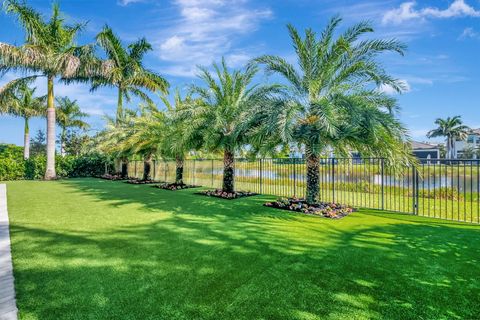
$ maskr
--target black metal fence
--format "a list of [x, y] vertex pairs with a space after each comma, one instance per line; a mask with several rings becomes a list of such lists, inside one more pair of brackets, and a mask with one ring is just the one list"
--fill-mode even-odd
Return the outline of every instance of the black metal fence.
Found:
[[[406, 167], [400, 170], [385, 165], [385, 160], [380, 158], [359, 159], [355, 158], [330, 158], [321, 160], [320, 171], [320, 201], [336, 202], [358, 207], [415, 214], [421, 216], [475, 223], [480, 223], [480, 160], [459, 160], [431, 159], [423, 161], [416, 167]], [[235, 166], [235, 189], [288, 197], [293, 196], [304, 197], [306, 188], [306, 166], [304, 158], [278, 158], [250, 160], [237, 158]], [[184, 168], [184, 179], [186, 183], [215, 188], [220, 188], [222, 183], [223, 161], [216, 159], [186, 160]], [[153, 162], [152, 173], [155, 180], [169, 182], [173, 182], [175, 178], [175, 161], [158, 160]], [[141, 178], [143, 172], [143, 161], [132, 161], [129, 165], [129, 176]]]

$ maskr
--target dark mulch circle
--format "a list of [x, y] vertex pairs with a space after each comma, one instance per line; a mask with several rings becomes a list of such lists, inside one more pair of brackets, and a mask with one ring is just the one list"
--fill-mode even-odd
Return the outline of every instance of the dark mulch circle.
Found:
[[135, 179], [131, 179], [127, 181], [125, 181], [125, 183], [139, 185], [150, 184], [152, 184], [159, 183], [153, 180], [145, 180]]
[[199, 186], [185, 184], [167, 183], [163, 183], [152, 187], [157, 188], [165, 190], [175, 191], [192, 188], [198, 188]]
[[121, 177], [123, 176], [117, 175], [106, 174], [99, 177], [99, 178], [107, 180], [116, 181], [127, 180], [127, 178], [125, 178]]
[[280, 198], [275, 201], [266, 203], [265, 202], [264, 206], [279, 209], [297, 212], [303, 214], [319, 216], [332, 219], [339, 219], [344, 217], [357, 210], [354, 208], [336, 203], [321, 202], [314, 204], [310, 205], [306, 203], [305, 199], [293, 198]]
[[220, 189], [215, 189], [217, 190], [209, 190], [198, 192], [195, 194], [206, 196], [220, 198], [230, 200], [246, 197], [258, 195], [258, 193], [255, 193], [247, 191], [238, 191], [231, 193], [225, 192]]

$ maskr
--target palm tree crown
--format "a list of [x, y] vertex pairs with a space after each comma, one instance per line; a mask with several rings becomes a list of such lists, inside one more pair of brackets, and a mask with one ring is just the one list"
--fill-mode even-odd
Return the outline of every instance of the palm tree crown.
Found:
[[66, 81], [73, 81], [101, 74], [106, 66], [95, 59], [92, 45], [77, 46], [75, 42], [77, 35], [83, 29], [84, 24], [67, 25], [56, 3], [53, 6], [51, 19], [46, 20], [37, 12], [26, 5], [15, 0], [6, 0], [5, 5], [6, 11], [16, 16], [26, 33], [26, 41], [24, 45], [16, 46], [0, 43], [0, 63], [1, 69], [17, 70], [34, 72], [37, 74], [22, 79], [16, 80], [7, 87], [19, 82], [29, 81], [38, 77], [46, 77], [48, 85], [47, 110], [47, 163], [45, 175], [45, 179], [55, 179], [55, 118], [54, 95], [54, 80], [59, 77]]
[[448, 117], [445, 119], [440, 118], [436, 119], [435, 123], [438, 127], [428, 132], [427, 136], [430, 138], [439, 137], [446, 137], [447, 141], [447, 152], [448, 158], [455, 158], [455, 140], [465, 140], [467, 137], [470, 130], [468, 126], [465, 125], [464, 126], [460, 116], [455, 116], [453, 117]]
[[394, 40], [361, 40], [360, 37], [373, 30], [368, 23], [359, 23], [348, 29], [335, 39], [334, 34], [341, 21], [340, 17], [334, 17], [319, 36], [312, 29], [307, 29], [303, 38], [291, 24], [288, 28], [298, 62], [297, 67], [280, 57], [267, 55], [256, 58], [255, 62], [265, 66], [267, 72], [279, 74], [288, 82], [287, 97], [266, 106], [262, 111], [264, 119], [256, 139], [258, 144], [271, 147], [280, 143], [296, 142], [304, 145], [307, 157], [307, 201], [314, 202], [319, 195], [319, 156], [329, 148], [333, 148], [337, 153], [345, 154], [352, 149], [371, 156], [387, 156], [391, 159], [405, 159], [407, 155], [404, 145], [406, 138], [406, 130], [393, 116], [393, 112], [396, 108], [396, 100], [377, 89], [383, 85], [389, 86], [400, 92], [403, 88], [402, 83], [389, 76], [376, 59], [380, 53], [391, 51], [403, 54], [405, 46]]
[[78, 129], [85, 130], [89, 128], [89, 124], [81, 119], [88, 117], [88, 114], [82, 112], [76, 100], [72, 100], [67, 97], [56, 97], [57, 108], [56, 121], [61, 130], [60, 136], [61, 154], [63, 157], [65, 154], [65, 141], [68, 128], [69, 129]]
[[185, 134], [191, 135], [190, 130], [198, 130], [202, 132], [204, 148], [211, 151], [220, 151], [224, 153], [224, 174], [223, 189], [227, 192], [234, 192], [233, 178], [234, 174], [234, 154], [240, 147], [248, 142], [248, 134], [256, 121], [255, 116], [257, 112], [270, 98], [276, 91], [277, 86], [260, 85], [252, 85], [253, 79], [258, 70], [256, 66], [250, 65], [243, 70], [234, 70], [230, 72], [223, 58], [222, 64], [213, 64], [215, 76], [210, 73], [206, 68], [200, 67], [199, 77], [205, 85], [204, 87], [193, 85], [190, 90], [199, 97], [190, 108], [186, 107], [182, 112], [184, 116], [190, 123]]
[[143, 38], [127, 46], [127, 48], [123, 47], [120, 40], [107, 25], [96, 37], [99, 45], [104, 49], [108, 59], [109, 70], [101, 77], [96, 77], [93, 82], [92, 91], [102, 86], [113, 86], [119, 89], [118, 91], [117, 120], [123, 116], [123, 99], [130, 100], [131, 95], [136, 96], [145, 101], [151, 103], [151, 99], [145, 94], [144, 89], [153, 92], [159, 91], [163, 93], [167, 92], [169, 85], [165, 79], [156, 73], [145, 68], [142, 61], [146, 53], [152, 49], [151, 44]]
[[24, 158], [28, 159], [30, 155], [30, 151], [29, 120], [34, 117], [45, 116], [46, 112], [46, 108], [44, 104], [44, 97], [35, 97], [36, 88], [30, 88], [26, 82], [21, 82], [16, 85], [12, 86], [5, 90], [0, 94], [0, 113], [4, 113], [24, 119]]

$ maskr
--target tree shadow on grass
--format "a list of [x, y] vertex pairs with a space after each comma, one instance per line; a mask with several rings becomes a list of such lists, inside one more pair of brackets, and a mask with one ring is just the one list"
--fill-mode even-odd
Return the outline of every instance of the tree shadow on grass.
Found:
[[171, 208], [172, 215], [159, 221], [111, 229], [107, 232], [51, 230], [22, 225], [13, 225], [15, 272], [19, 305], [22, 316], [43, 319], [261, 319], [348, 319], [475, 318], [479, 311], [480, 281], [479, 277], [480, 229], [471, 226], [426, 223], [357, 214], [333, 223], [324, 219], [298, 216], [261, 207], [263, 197], [228, 201], [192, 195], [153, 190], [136, 186], [117, 187], [80, 180], [67, 182], [72, 189], [114, 206], [140, 204], [142, 214], [150, 214]]

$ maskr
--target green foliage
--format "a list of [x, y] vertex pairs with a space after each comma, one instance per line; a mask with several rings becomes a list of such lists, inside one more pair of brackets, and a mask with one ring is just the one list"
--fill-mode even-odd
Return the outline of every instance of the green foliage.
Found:
[[427, 136], [430, 138], [441, 137], [446, 137], [447, 141], [446, 151], [447, 158], [455, 158], [454, 149], [454, 145], [456, 140], [462, 141], [467, 139], [470, 129], [468, 126], [464, 125], [461, 116], [455, 116], [453, 117], [448, 117], [445, 119], [438, 118], [435, 122], [437, 128], [432, 130], [428, 132]]
[[31, 138], [30, 141], [30, 155], [33, 156], [41, 155], [45, 155], [46, 145], [46, 136], [44, 131], [39, 129], [36, 133], [35, 137]]
[[[11, 145], [0, 145], [0, 181], [13, 180], [38, 180], [42, 179], [46, 168], [46, 157], [43, 155], [37, 155], [25, 160], [23, 158], [23, 148]], [[104, 155], [96, 153], [80, 156], [67, 156], [63, 157], [59, 156], [56, 157], [56, 170], [58, 178], [79, 177], [89, 177], [102, 175], [105, 171], [105, 165], [108, 170], [112, 170], [113, 164], [111, 160]]]

